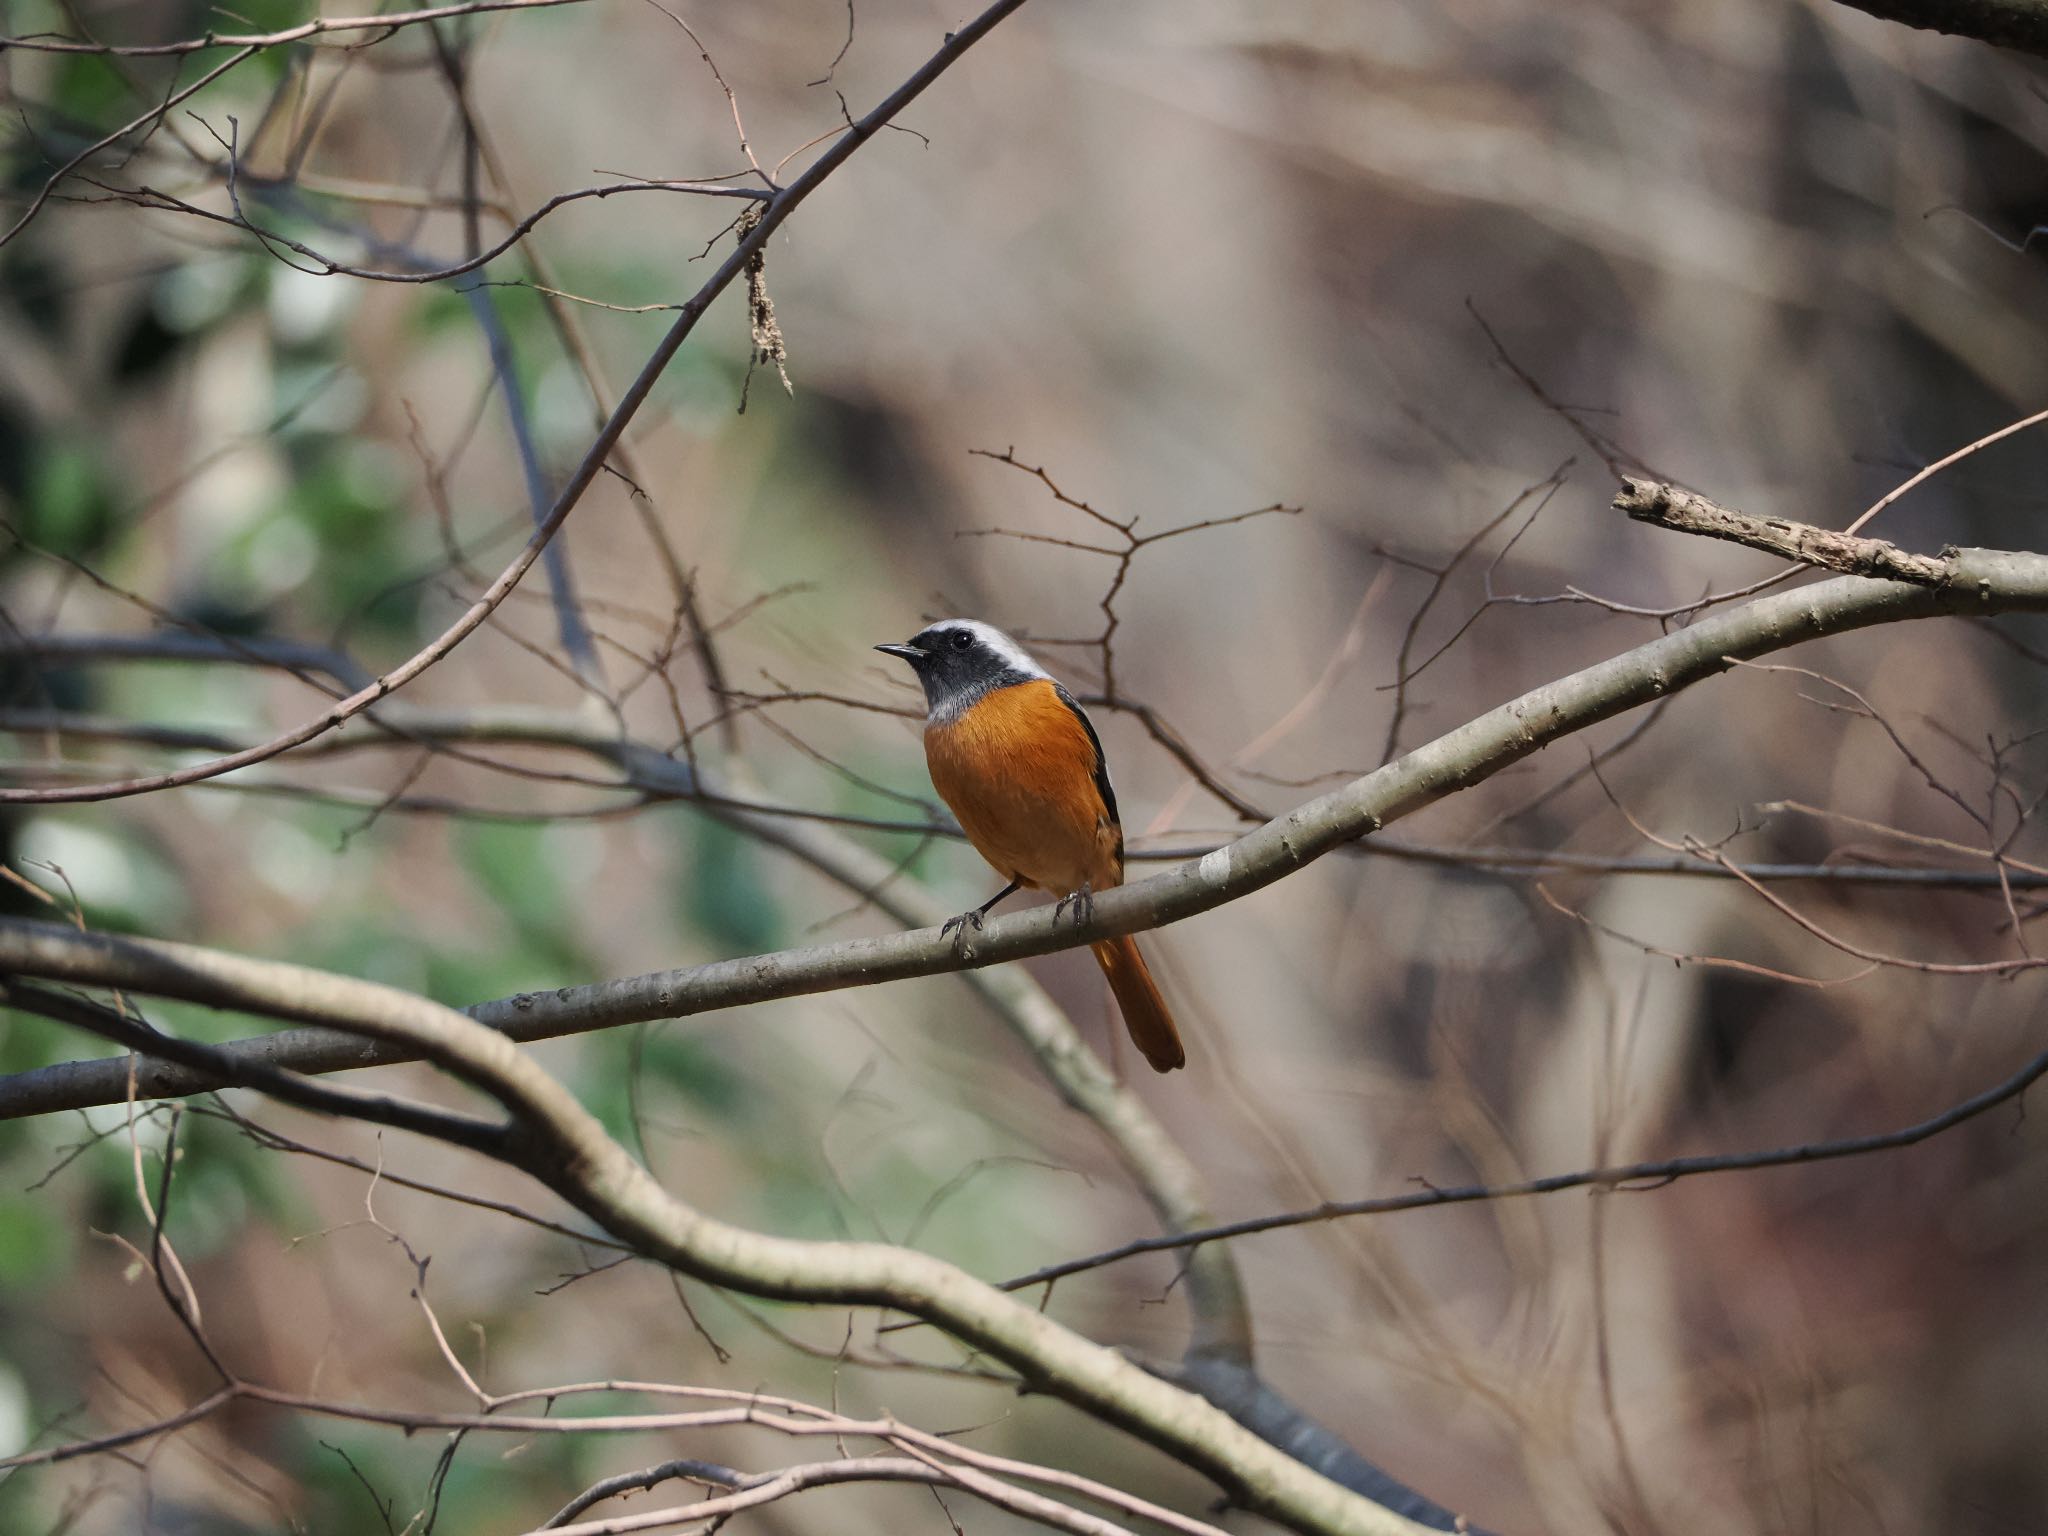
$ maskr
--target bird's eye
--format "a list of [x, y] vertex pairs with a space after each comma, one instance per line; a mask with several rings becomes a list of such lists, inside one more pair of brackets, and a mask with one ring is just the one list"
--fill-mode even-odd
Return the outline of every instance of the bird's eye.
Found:
[[956, 651], [964, 652], [971, 648], [973, 641], [971, 634], [965, 631], [956, 631], [952, 638], [951, 644]]

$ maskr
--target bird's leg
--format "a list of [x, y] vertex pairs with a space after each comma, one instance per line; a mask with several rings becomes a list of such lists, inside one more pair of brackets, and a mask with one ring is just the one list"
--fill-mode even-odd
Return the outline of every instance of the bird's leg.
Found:
[[1092, 917], [1093, 895], [1091, 882], [1085, 881], [1076, 890], [1059, 899], [1055, 907], [1054, 920], [1055, 924], [1070, 905], [1074, 909], [1076, 926], [1086, 923]]
[[968, 926], [977, 931], [982, 928], [985, 915], [998, 903], [1021, 888], [1022, 880], [1013, 878], [1007, 885], [979, 907], [950, 918], [941, 926], [942, 937], [957, 930], [961, 930], [961, 937]]

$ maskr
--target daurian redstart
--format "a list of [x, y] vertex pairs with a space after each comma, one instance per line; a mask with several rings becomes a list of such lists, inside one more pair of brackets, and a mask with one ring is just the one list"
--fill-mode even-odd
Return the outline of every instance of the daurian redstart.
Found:
[[[1010, 637], [978, 620], [948, 619], [926, 627], [908, 642], [874, 647], [911, 664], [929, 704], [924, 738], [931, 779], [974, 847], [1010, 883], [988, 902], [946, 924], [980, 926], [984, 914], [1019, 888], [1044, 889], [1085, 910], [1093, 893], [1122, 883], [1125, 846], [1099, 736], [1075, 699]], [[1176, 1026], [1133, 938], [1124, 936], [1091, 944], [1135, 1044], [1156, 1071], [1182, 1067], [1186, 1059]]]

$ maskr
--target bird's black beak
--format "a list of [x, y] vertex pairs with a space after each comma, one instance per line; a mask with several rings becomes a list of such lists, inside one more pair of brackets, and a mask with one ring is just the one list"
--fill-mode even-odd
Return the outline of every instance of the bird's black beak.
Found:
[[880, 644], [873, 647], [876, 651], [897, 657], [913, 664], [925, 657], [928, 653], [918, 647], [907, 644]]

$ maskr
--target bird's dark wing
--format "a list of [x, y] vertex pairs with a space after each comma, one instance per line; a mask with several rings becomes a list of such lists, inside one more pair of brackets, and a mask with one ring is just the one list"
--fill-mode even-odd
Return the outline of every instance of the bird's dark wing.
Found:
[[1106, 759], [1099, 737], [1085, 712], [1064, 686], [1056, 682], [1052, 685], [1057, 697], [1078, 719], [1087, 735], [1094, 752], [1094, 782], [1106, 809], [1111, 824], [1121, 829], [1116, 799], [1107, 770]]

